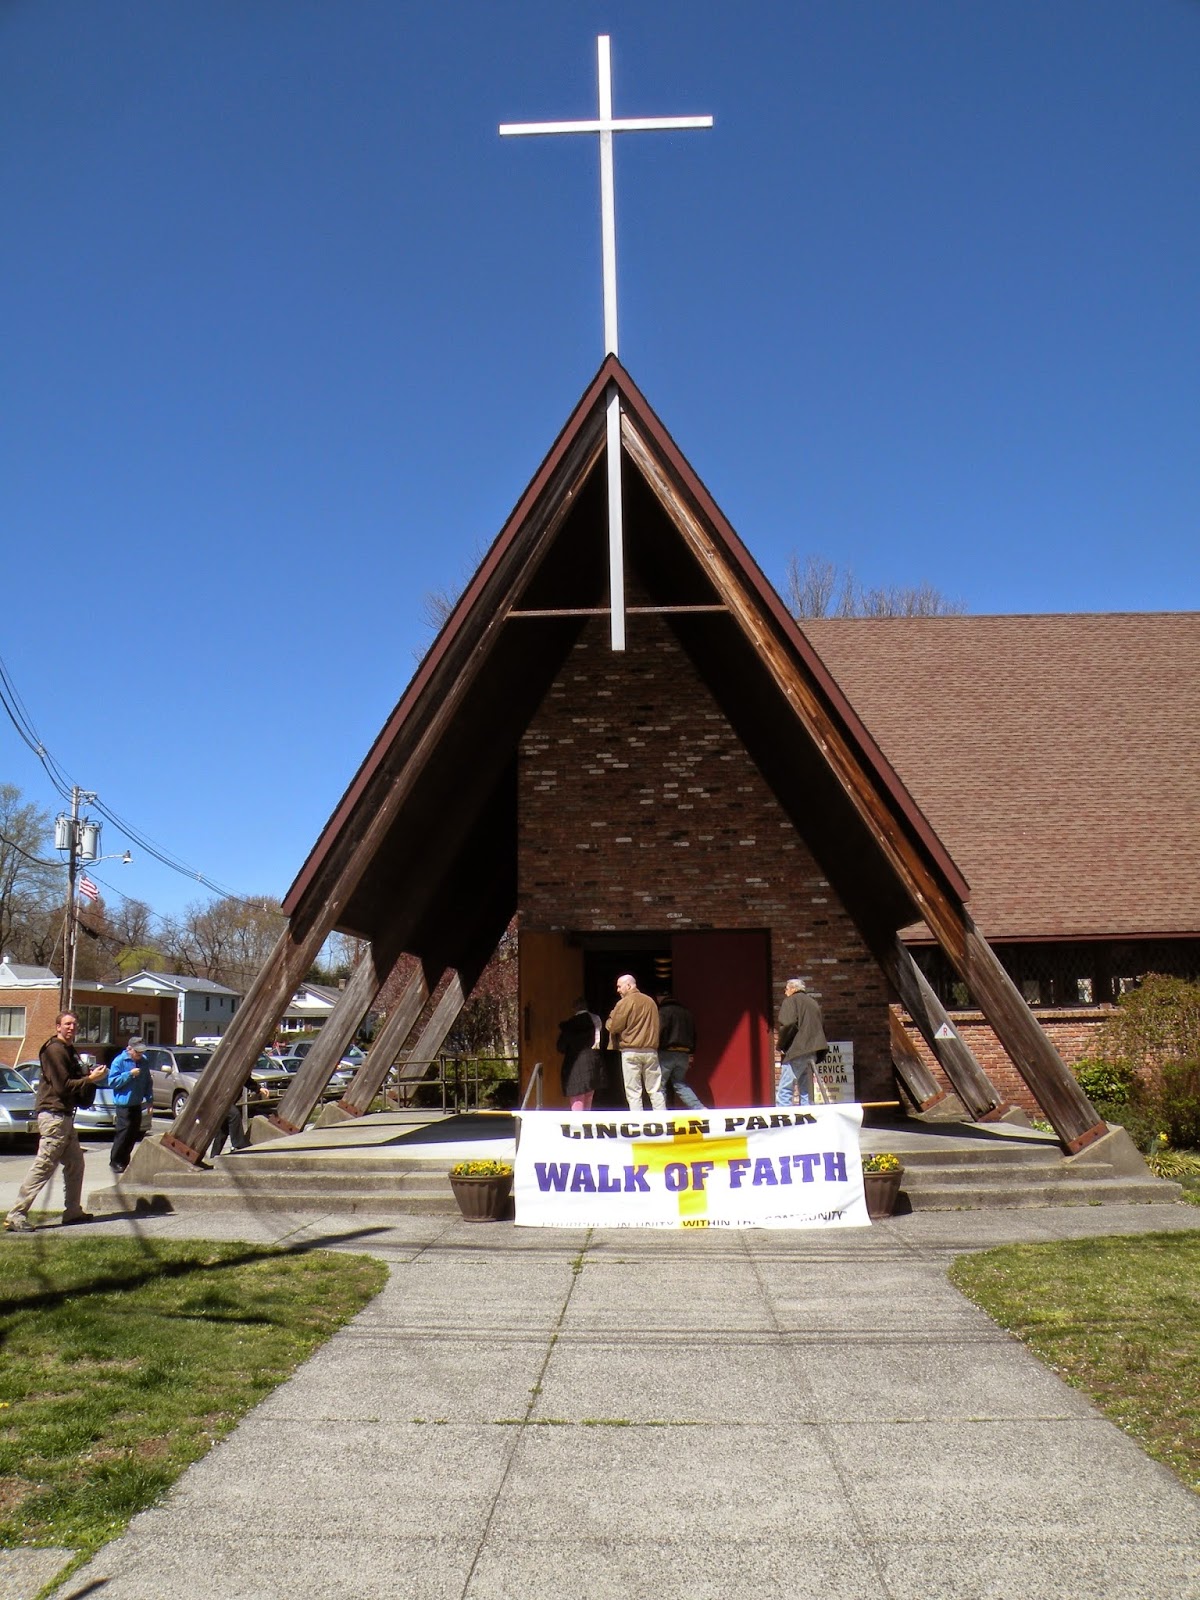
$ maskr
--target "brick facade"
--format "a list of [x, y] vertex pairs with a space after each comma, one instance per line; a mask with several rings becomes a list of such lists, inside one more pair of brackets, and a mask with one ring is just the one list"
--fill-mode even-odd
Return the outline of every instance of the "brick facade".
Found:
[[630, 616], [627, 651], [612, 653], [605, 620], [590, 622], [522, 739], [519, 761], [519, 900], [521, 928], [584, 932], [767, 929], [770, 933], [772, 994], [777, 1008], [788, 975], [804, 975], [821, 1001], [829, 1038], [854, 1041], [859, 1096], [888, 1099], [893, 1093], [888, 1039], [888, 996], [883, 977], [852, 922], [722, 713], [661, 618]]
[[[109, 1013], [109, 1041], [93, 1044], [80, 1033], [76, 1046], [106, 1063], [122, 1048], [129, 1034], [118, 1030], [122, 1015], [137, 1015], [141, 1029], [145, 1018], [155, 1018], [157, 1042], [175, 1042], [175, 998], [152, 997], [76, 984], [74, 1003], [77, 1014], [89, 1007], [100, 1007]], [[0, 989], [0, 1008], [25, 1009], [24, 1034], [0, 1037], [0, 1064], [15, 1066], [18, 1062], [36, 1059], [41, 1045], [54, 1034], [59, 1005], [59, 988], [55, 987], [15, 987]]]
[[[949, 1013], [956, 1028], [995, 1086], [1007, 1100], [1037, 1117], [1045, 1114], [1005, 1052], [981, 1013], [974, 1011], [954, 1011]], [[1089, 1055], [1098, 1030], [1115, 1013], [1115, 1006], [1038, 1010], [1035, 1018], [1069, 1067]], [[903, 1012], [898, 1012], [909, 1036], [940, 1085], [948, 1090], [951, 1086], [921, 1036]]]

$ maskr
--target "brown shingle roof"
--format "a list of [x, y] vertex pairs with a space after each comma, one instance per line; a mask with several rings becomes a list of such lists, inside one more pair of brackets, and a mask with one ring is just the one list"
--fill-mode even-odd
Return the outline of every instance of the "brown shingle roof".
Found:
[[1200, 934], [1200, 613], [988, 616], [805, 621], [804, 631], [970, 882], [972, 915], [990, 939]]

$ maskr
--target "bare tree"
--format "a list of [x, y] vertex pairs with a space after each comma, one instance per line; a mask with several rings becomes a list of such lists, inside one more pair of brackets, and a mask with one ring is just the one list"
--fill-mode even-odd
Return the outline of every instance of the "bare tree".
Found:
[[52, 859], [52, 817], [32, 803], [24, 801], [20, 788], [3, 782], [0, 786], [0, 954], [13, 956], [16, 960], [33, 960], [32, 945], [45, 946], [45, 925], [56, 920], [61, 926], [65, 883], [62, 864]]
[[273, 948], [285, 923], [280, 902], [265, 896], [255, 900], [227, 897], [188, 906], [182, 923], [167, 924], [164, 929], [165, 954], [179, 972], [205, 978], [243, 991], [247, 990]]
[[947, 597], [927, 582], [911, 585], [886, 585], [867, 588], [860, 584], [850, 568], [840, 569], [834, 562], [819, 554], [809, 554], [802, 561], [794, 552], [788, 559], [785, 576], [785, 600], [796, 619], [831, 617], [880, 617], [955, 615], [965, 613], [965, 604]]
[[[420, 608], [422, 621], [435, 636], [445, 624], [475, 572], [482, 564], [488, 547], [482, 540], [476, 539], [471, 554], [465, 563], [457, 586], [444, 586], [426, 591], [422, 597]], [[419, 661], [426, 652], [416, 647], [414, 654]]]
[[328, 985], [334, 985], [349, 978], [365, 945], [364, 941], [348, 935], [335, 932], [330, 934], [317, 956], [307, 975], [308, 981]]

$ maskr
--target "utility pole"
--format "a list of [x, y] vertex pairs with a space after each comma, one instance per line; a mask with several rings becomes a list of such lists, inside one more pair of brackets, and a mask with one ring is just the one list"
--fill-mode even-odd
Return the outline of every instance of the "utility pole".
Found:
[[82, 854], [80, 802], [87, 804], [95, 800], [95, 794], [83, 791], [77, 786], [72, 787], [72, 808], [69, 816], [60, 814], [56, 821], [56, 849], [68, 851], [68, 877], [64, 924], [64, 949], [59, 1011], [63, 1012], [72, 1009], [78, 923], [76, 901], [77, 864], [80, 858], [91, 860], [95, 858], [99, 832], [98, 825], [92, 825], [96, 830], [94, 836], [89, 836], [90, 854]]
[[[78, 931], [78, 909], [76, 895], [78, 863], [117, 858], [99, 856], [101, 824], [80, 814], [80, 804], [86, 805], [96, 801], [97, 795], [73, 785], [70, 814], [59, 814], [55, 824], [55, 848], [68, 853], [68, 877], [64, 924], [64, 950], [63, 971], [60, 987], [60, 1012], [68, 1011], [73, 1007]], [[133, 859], [127, 849], [119, 858], [128, 865]], [[85, 882], [85, 887], [95, 896], [95, 888]]]

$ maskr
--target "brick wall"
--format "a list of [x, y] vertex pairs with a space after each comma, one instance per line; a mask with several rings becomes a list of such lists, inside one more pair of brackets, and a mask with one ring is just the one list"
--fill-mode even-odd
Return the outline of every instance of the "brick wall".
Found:
[[770, 929], [774, 1001], [778, 1007], [788, 975], [804, 975], [820, 998], [829, 1037], [854, 1041], [859, 1092], [865, 1098], [888, 1098], [893, 1093], [888, 1039], [887, 992], [882, 976], [849, 918], [725, 718], [660, 618], [631, 616], [627, 651], [612, 653], [605, 619], [590, 623], [522, 740], [519, 774], [519, 897], [521, 927], [585, 932], [690, 929]]
[[[1043, 1115], [1042, 1109], [1012, 1064], [989, 1025], [978, 1011], [958, 1011], [949, 1013], [956, 1028], [991, 1080], [1006, 1099], [1033, 1115]], [[1066, 1064], [1070, 1066], [1089, 1055], [1098, 1029], [1114, 1014], [1114, 1006], [1037, 1010], [1034, 1015]], [[924, 1041], [904, 1013], [899, 1013], [910, 1038], [943, 1088], [951, 1087]]]
[[[174, 1042], [176, 1008], [175, 999], [131, 994], [124, 992], [75, 988], [75, 992], [76, 1009], [92, 1006], [101, 1006], [112, 1010], [112, 1040], [107, 1044], [93, 1045], [81, 1037], [76, 1042], [80, 1050], [96, 1054], [98, 1060], [106, 1062], [124, 1045], [127, 1035], [116, 1030], [121, 1014], [136, 1013], [139, 1017], [156, 1015], [158, 1042]], [[0, 1037], [0, 1064], [15, 1066], [19, 1061], [36, 1059], [41, 1045], [55, 1033], [55, 1020], [59, 1010], [59, 989], [55, 988], [11, 988], [0, 990], [0, 1007], [25, 1007], [25, 1037]]]

